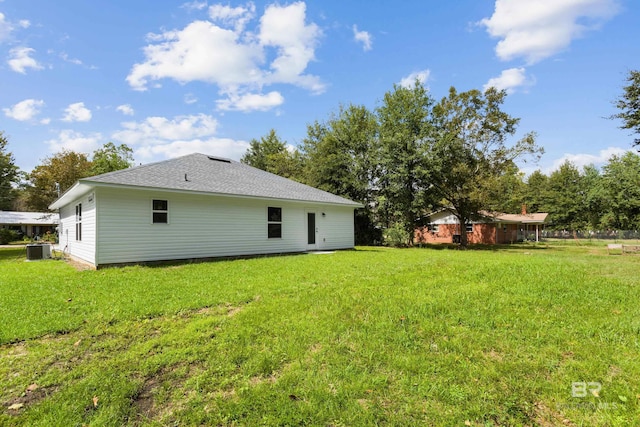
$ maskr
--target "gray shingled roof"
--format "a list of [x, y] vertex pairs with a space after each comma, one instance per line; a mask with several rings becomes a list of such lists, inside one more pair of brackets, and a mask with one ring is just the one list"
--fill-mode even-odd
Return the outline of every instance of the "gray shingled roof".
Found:
[[352, 201], [318, 189], [272, 174], [236, 161], [200, 154], [191, 154], [182, 157], [108, 173], [79, 180], [84, 184], [106, 184], [188, 191], [275, 199], [281, 199], [347, 205], [356, 207], [361, 205]]

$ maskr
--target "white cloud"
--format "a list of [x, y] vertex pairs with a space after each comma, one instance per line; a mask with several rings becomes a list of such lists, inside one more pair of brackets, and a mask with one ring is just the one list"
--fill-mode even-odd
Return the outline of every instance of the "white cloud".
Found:
[[495, 49], [497, 56], [504, 61], [522, 57], [530, 64], [538, 62], [567, 48], [573, 40], [582, 36], [587, 31], [599, 28], [602, 23], [616, 14], [619, 9], [618, 0], [496, 0], [494, 14], [490, 17], [482, 20], [478, 23], [486, 28], [488, 33], [493, 37], [501, 39]]
[[184, 95], [184, 102], [189, 105], [194, 104], [197, 102], [198, 102], [198, 98], [193, 94], [192, 93], [188, 93]]
[[608, 162], [611, 157], [615, 155], [620, 156], [631, 150], [618, 147], [609, 147], [599, 151], [598, 154], [585, 154], [587, 153], [573, 154], [566, 153], [560, 158], [555, 160], [549, 172], [557, 170], [565, 161], [569, 161], [580, 169], [585, 166], [592, 164], [596, 166], [601, 166]]
[[430, 69], [426, 69], [420, 71], [414, 72], [405, 77], [400, 80], [400, 86], [407, 88], [413, 87], [417, 79], [421, 84], [425, 84], [428, 80], [430, 75]]
[[117, 107], [116, 106], [116, 111], [121, 112], [122, 114], [131, 116], [135, 114], [134, 110], [131, 106], [130, 104], [124, 104]]
[[58, 152], [64, 149], [88, 154], [94, 151], [100, 147], [100, 143], [103, 138], [100, 133], [91, 133], [86, 135], [69, 129], [60, 131], [56, 138], [46, 141], [50, 148], [51, 152]]
[[171, 119], [163, 117], [149, 117], [140, 122], [126, 122], [122, 124], [123, 130], [113, 133], [112, 138], [117, 141], [128, 145], [134, 148], [136, 159], [146, 161], [153, 161], [198, 152], [236, 159], [240, 158], [246, 151], [249, 143], [226, 138], [220, 138], [216, 136], [218, 125], [216, 118], [203, 114], [196, 115], [178, 116]]
[[17, 47], [10, 50], [9, 54], [11, 59], [7, 61], [12, 70], [20, 73], [25, 74], [27, 68], [32, 68], [36, 70], [44, 68], [33, 58], [30, 55], [36, 51], [32, 48], [26, 47]]
[[357, 42], [362, 43], [364, 51], [368, 51], [372, 49], [372, 37], [370, 33], [366, 31], [358, 31], [357, 26], [353, 25], [354, 40]]
[[188, 2], [181, 5], [181, 7], [186, 9], [190, 11], [198, 10], [202, 10], [206, 8], [208, 4], [207, 5], [207, 1], [199, 1], [195, 0], [197, 1]]
[[146, 90], [149, 82], [166, 78], [174, 79], [182, 83], [193, 81], [202, 81], [210, 83], [216, 83], [220, 86], [232, 88], [242, 84], [257, 84], [263, 76], [257, 65], [264, 59], [260, 48], [254, 44], [242, 44], [235, 32], [218, 27], [207, 21], [195, 21], [180, 31], [169, 31], [160, 35], [162, 43], [149, 45], [144, 48], [146, 61], [133, 66], [127, 80], [135, 90]]
[[29, 121], [31, 120], [40, 113], [40, 109], [45, 105], [44, 100], [26, 99], [14, 105], [10, 108], [2, 108], [6, 116], [14, 119], [20, 121]]
[[146, 161], [155, 161], [167, 158], [173, 158], [194, 153], [200, 153], [238, 160], [244, 155], [250, 144], [243, 141], [237, 141], [232, 139], [211, 137], [207, 139], [181, 140], [169, 142], [164, 144], [146, 145], [140, 147], [134, 150], [136, 159]]
[[[8, 39], [10, 35], [16, 28], [16, 24], [7, 20], [6, 19], [4, 14], [0, 12], [0, 43]], [[28, 28], [32, 24], [27, 20], [21, 20], [17, 22], [17, 26], [24, 29]]]
[[263, 47], [276, 47], [279, 55], [271, 62], [270, 67], [271, 71], [267, 77], [266, 81], [272, 83], [288, 83], [297, 85], [310, 90], [315, 93], [321, 93], [326, 88], [316, 76], [302, 74], [310, 61], [314, 59], [316, 45], [322, 33], [319, 27], [315, 23], [305, 24], [306, 6], [302, 1], [286, 6], [272, 5], [268, 6], [260, 21], [260, 32], [258, 37]]
[[75, 65], [81, 65], [83, 64], [82, 61], [76, 58], [70, 58], [68, 54], [66, 52], [62, 52], [60, 55], [60, 58], [67, 62], [71, 63]]
[[521, 67], [522, 68], [512, 68], [503, 70], [500, 76], [492, 78], [484, 85], [483, 90], [486, 91], [489, 87], [494, 87], [498, 90], [505, 90], [510, 94], [520, 87], [528, 87], [534, 84], [536, 82], [531, 78], [527, 78], [526, 69]]
[[228, 27], [233, 27], [234, 31], [238, 33], [242, 32], [249, 21], [255, 17], [255, 5], [251, 2], [245, 7], [240, 6], [234, 8], [218, 4], [209, 7], [209, 15], [212, 21], [220, 23]]
[[278, 91], [273, 91], [267, 94], [248, 94], [240, 95], [232, 94], [228, 99], [220, 100], [216, 102], [219, 110], [230, 111], [234, 110], [246, 112], [255, 111], [267, 111], [284, 103], [284, 98]]
[[290, 84], [307, 89], [314, 93], [321, 93], [325, 88], [319, 77], [304, 73], [308, 65], [314, 58], [315, 48], [322, 33], [316, 24], [306, 22], [306, 6], [302, 1], [287, 6], [273, 5], [268, 6], [255, 29], [245, 29], [248, 23], [255, 18], [255, 7], [251, 2], [244, 7], [212, 6], [209, 10], [210, 21], [199, 20], [192, 22], [183, 29], [148, 35], [149, 44], [143, 48], [145, 60], [133, 66], [126, 80], [134, 90], [146, 90], [153, 82], [168, 78], [184, 84], [194, 81], [200, 81], [217, 85], [220, 94], [229, 99], [243, 99], [242, 94], [261, 91], [264, 86], [274, 84]]
[[69, 122], [87, 122], [91, 120], [92, 114], [90, 110], [85, 107], [83, 102], [77, 102], [69, 105], [65, 110], [65, 115], [62, 119], [62, 121]]
[[2, 13], [0, 13], [0, 42], [1, 42], [8, 38], [13, 29], [13, 27], [11, 23], [5, 19], [5, 15]]
[[40, 124], [45, 125], [46, 125], [50, 124], [51, 120], [51, 118], [45, 118], [41, 120], [40, 119]]
[[129, 145], [138, 145], [143, 144], [147, 145], [164, 144], [169, 141], [178, 140], [188, 140], [212, 136], [216, 133], [218, 125], [217, 120], [211, 116], [203, 114], [198, 115], [178, 116], [172, 119], [161, 117], [149, 117], [141, 122], [128, 122], [122, 123], [123, 130], [114, 133], [113, 138]]

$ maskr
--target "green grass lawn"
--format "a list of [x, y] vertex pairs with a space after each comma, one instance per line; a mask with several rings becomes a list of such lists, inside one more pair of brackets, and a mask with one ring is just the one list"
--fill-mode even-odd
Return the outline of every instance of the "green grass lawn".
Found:
[[607, 255], [606, 245], [548, 245], [523, 245], [482, 250], [361, 248], [332, 254], [287, 256], [156, 267], [130, 267], [78, 272], [63, 261], [25, 262], [23, 249], [0, 249], [0, 426], [149, 425], [305, 425], [332, 426], [376, 425], [509, 426], [623, 426], [640, 425], [640, 255]]

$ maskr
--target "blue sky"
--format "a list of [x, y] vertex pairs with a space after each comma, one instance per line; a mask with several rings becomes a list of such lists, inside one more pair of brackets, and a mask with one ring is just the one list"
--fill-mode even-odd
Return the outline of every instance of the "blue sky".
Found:
[[373, 109], [393, 86], [419, 77], [437, 100], [446, 95], [450, 85], [461, 91], [493, 85], [510, 92], [503, 109], [521, 120], [516, 138], [534, 130], [546, 152], [537, 165], [522, 165], [526, 172], [539, 168], [548, 173], [567, 158], [579, 166], [590, 163], [601, 165], [611, 155], [630, 150], [633, 137], [607, 117], [616, 112], [612, 102], [620, 95], [628, 70], [640, 68], [640, 2], [629, 0], [458, 0], [454, 2], [427, 0], [395, 2], [378, 0], [283, 2], [260, 1], [246, 2], [168, 1], [0, 0], [0, 128], [9, 138], [9, 148], [21, 169], [27, 172], [61, 148], [90, 153], [107, 142], [125, 143], [134, 149], [136, 163], [146, 163], [195, 152], [240, 159], [252, 138], [260, 138], [272, 128], [293, 147], [305, 139], [307, 123], [328, 118], [342, 104], [361, 104]]

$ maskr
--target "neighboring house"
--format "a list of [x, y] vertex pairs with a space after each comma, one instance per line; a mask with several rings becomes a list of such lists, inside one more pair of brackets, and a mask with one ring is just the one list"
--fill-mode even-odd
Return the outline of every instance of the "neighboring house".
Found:
[[458, 243], [462, 232], [467, 233], [467, 239], [469, 244], [494, 244], [513, 243], [518, 241], [529, 240], [539, 241], [540, 236], [549, 213], [538, 213], [528, 214], [524, 206], [521, 214], [511, 214], [483, 212], [480, 220], [466, 224], [461, 227], [458, 220], [449, 210], [445, 209], [435, 212], [427, 216], [428, 225], [417, 229], [415, 235], [415, 241], [423, 243]]
[[54, 233], [59, 222], [59, 217], [58, 213], [44, 212], [27, 212], [5, 211], [0, 211], [0, 228], [4, 228], [13, 230], [24, 236], [27, 236], [32, 238], [41, 237], [47, 232]]
[[200, 154], [186, 156], [81, 179], [49, 207], [60, 211], [60, 246], [71, 256], [97, 267], [112, 264], [296, 252], [353, 248], [354, 244], [354, 210], [363, 205], [235, 161]]

